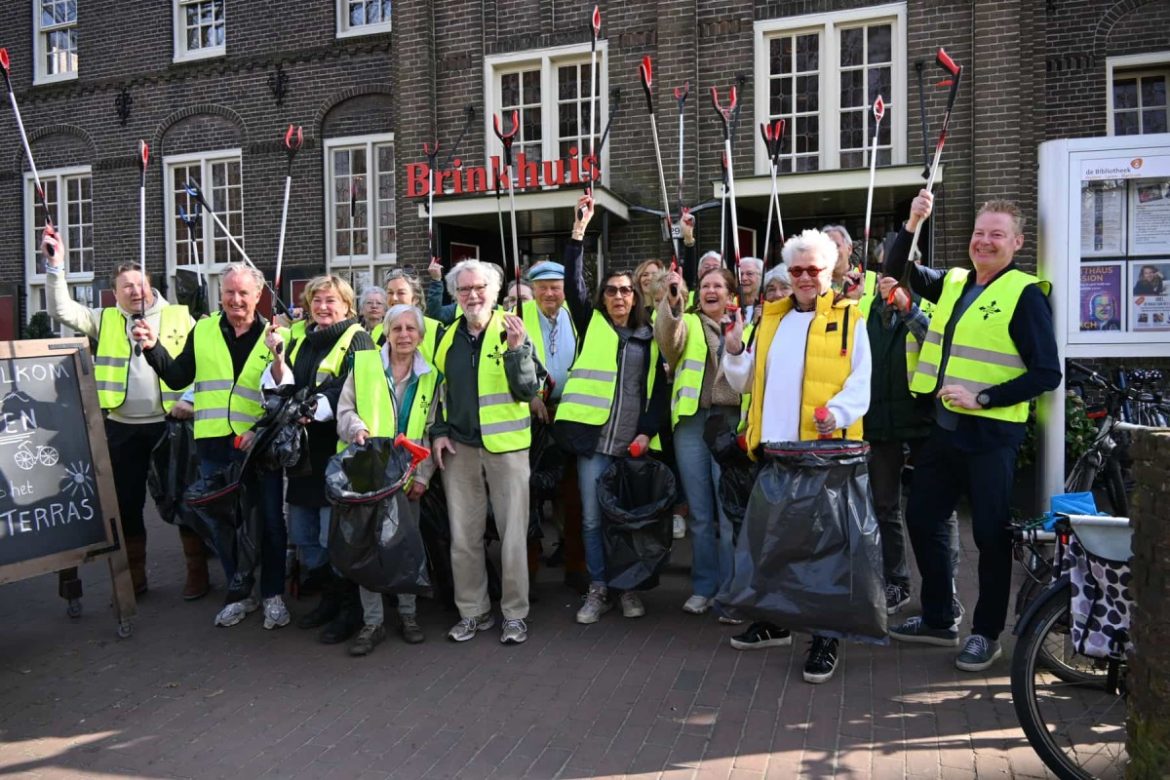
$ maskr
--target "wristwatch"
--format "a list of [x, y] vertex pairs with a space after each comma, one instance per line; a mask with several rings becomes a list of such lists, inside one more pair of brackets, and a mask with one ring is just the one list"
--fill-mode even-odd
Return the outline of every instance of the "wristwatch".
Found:
[[985, 409], [989, 407], [991, 400], [989, 396], [986, 392], [981, 392], [976, 395], [976, 402], [980, 407]]

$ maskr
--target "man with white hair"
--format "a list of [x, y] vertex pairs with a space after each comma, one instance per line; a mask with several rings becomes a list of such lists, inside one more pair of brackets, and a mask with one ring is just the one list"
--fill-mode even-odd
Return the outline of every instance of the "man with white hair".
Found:
[[456, 605], [462, 618], [447, 634], [454, 641], [466, 641], [494, 625], [488, 593], [484, 543], [488, 490], [501, 543], [502, 643], [523, 643], [527, 638], [528, 593], [527, 532], [529, 517], [529, 449], [531, 442], [531, 415], [528, 404], [540, 388], [532, 347], [520, 317], [493, 308], [502, 282], [498, 270], [477, 260], [460, 261], [447, 275], [448, 288], [463, 310], [437, 346], [434, 363], [445, 378], [446, 393], [431, 432], [435, 462], [442, 469], [451, 526], [451, 557]]

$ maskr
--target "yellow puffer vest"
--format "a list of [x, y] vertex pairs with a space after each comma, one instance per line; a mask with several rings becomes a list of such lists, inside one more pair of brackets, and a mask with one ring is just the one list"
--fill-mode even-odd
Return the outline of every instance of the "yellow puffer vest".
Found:
[[[815, 408], [824, 405], [843, 388], [845, 381], [851, 373], [854, 344], [854, 331], [857, 321], [856, 302], [848, 299], [836, 299], [831, 292], [818, 296], [815, 315], [809, 327], [800, 404], [800, 440], [814, 440], [819, 438], [814, 419]], [[755, 361], [746, 435], [748, 453], [752, 458], [761, 441], [764, 389], [767, 356], [781, 319], [793, 309], [792, 297], [765, 303], [753, 353]], [[859, 419], [842, 432], [842, 437], [854, 440], [863, 439], [863, 420]]]
[[[1020, 297], [1026, 288], [1037, 283], [1047, 296], [1051, 285], [1015, 268], [1002, 274], [986, 287], [956, 323], [945, 370], [940, 380], [939, 371], [945, 330], [964, 288], [970, 271], [966, 269], [951, 269], [944, 278], [942, 290], [910, 384], [911, 392], [935, 394], [942, 385], [959, 384], [977, 394], [987, 388], [1001, 384], [1024, 374], [1026, 368], [1010, 335], [1009, 326]], [[952, 406], [944, 401], [946, 408], [956, 413], [1019, 423], [1027, 422], [1028, 402], [1022, 402], [1011, 406], [972, 410]]]
[[[107, 307], [102, 310], [97, 348], [94, 359], [95, 377], [100, 407], [104, 409], [116, 409], [125, 401], [132, 347], [126, 329], [128, 324], [127, 319], [116, 307]], [[160, 322], [157, 338], [171, 356], [176, 357], [182, 352], [191, 329], [191, 318], [187, 307], [180, 305], [167, 305], [160, 311]], [[164, 412], [169, 413], [174, 404], [180, 399], [186, 388], [174, 389], [159, 379], [160, 396]]]
[[[198, 322], [193, 330], [196, 354], [194, 435], [196, 439], [242, 434], [251, 429], [263, 414], [262, 397], [260, 386], [261, 376], [273, 358], [263, 336], [257, 340], [239, 376], [234, 378], [231, 356], [220, 329], [221, 311]], [[287, 341], [287, 330], [280, 329], [282, 335]]]
[[[508, 386], [502, 355], [506, 348], [503, 312], [496, 309], [485, 327], [478, 364], [478, 391], [480, 432], [484, 448], [493, 453], [506, 453], [528, 448], [531, 443], [531, 415], [528, 404], [514, 399]], [[436, 351], [434, 366], [446, 376], [446, 359], [460, 320], [456, 320], [444, 335]]]

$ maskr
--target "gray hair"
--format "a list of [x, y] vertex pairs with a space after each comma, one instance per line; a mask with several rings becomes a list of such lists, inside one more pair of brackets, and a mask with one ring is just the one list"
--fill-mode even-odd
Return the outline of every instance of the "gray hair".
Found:
[[368, 300], [368, 299], [374, 295], [379, 295], [382, 297], [384, 304], [386, 301], [386, 293], [381, 287], [374, 285], [367, 285], [360, 293], [358, 301], [358, 306], [359, 310]]
[[422, 284], [417, 276], [403, 268], [390, 268], [383, 277], [383, 291], [385, 292], [389, 282], [399, 279], [405, 279], [417, 304], [422, 305], [425, 301]]
[[782, 250], [782, 257], [785, 264], [790, 266], [795, 258], [806, 252], [811, 252], [816, 259], [817, 266], [822, 270], [834, 268], [839, 254], [837, 246], [827, 233], [814, 229], [806, 229], [799, 234], [791, 237], [785, 243]]
[[741, 270], [745, 266], [753, 267], [758, 274], [763, 274], [764, 264], [762, 259], [754, 257], [745, 257], [740, 259], [740, 266]]
[[771, 283], [776, 282], [791, 287], [791, 281], [786, 264], [781, 263], [768, 271], [764, 276], [762, 285], [765, 290]]
[[388, 340], [389, 333], [393, 321], [402, 315], [408, 313], [413, 314], [416, 318], [420, 336], [425, 335], [426, 328], [424, 315], [420, 308], [416, 306], [405, 304], [396, 304], [388, 308], [383, 320], [383, 331], [386, 335]]
[[848, 246], [852, 247], [853, 241], [848, 231], [843, 225], [835, 224], [828, 225], [825, 225], [820, 231], [824, 233], [836, 233], [840, 235]]
[[709, 250], [700, 257], [696, 267], [700, 269], [705, 261], [711, 258], [716, 259], [722, 266], [722, 257], [721, 253], [714, 250]]
[[254, 282], [258, 290], [262, 290], [266, 283], [264, 275], [257, 268], [245, 263], [236, 261], [225, 264], [220, 273], [220, 277], [221, 281], [226, 279], [229, 275], [237, 274], [250, 277]]
[[461, 274], [468, 272], [478, 273], [487, 287], [485, 298], [489, 303], [493, 303], [498, 299], [503, 280], [499, 269], [492, 264], [472, 259], [459, 261], [447, 274], [445, 279], [448, 292], [453, 298], [457, 298], [458, 279]]

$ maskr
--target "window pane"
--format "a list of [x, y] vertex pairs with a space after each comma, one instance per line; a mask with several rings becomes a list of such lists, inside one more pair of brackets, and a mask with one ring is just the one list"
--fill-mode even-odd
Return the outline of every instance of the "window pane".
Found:
[[1166, 88], [1166, 78], [1163, 76], [1149, 76], [1142, 79], [1141, 88], [1141, 99], [1143, 108], [1149, 108], [1159, 106], [1165, 106], [1167, 103]]
[[1167, 111], [1163, 108], [1148, 110], [1142, 112], [1142, 133], [1146, 134], [1167, 132]]
[[516, 73], [509, 73], [501, 76], [501, 102], [503, 107], [513, 107], [518, 105], [520, 101], [520, 74]]
[[840, 63], [843, 67], [864, 65], [864, 38], [865, 32], [864, 28], [841, 30], [840, 41]]
[[1117, 112], [1114, 119], [1116, 135], [1127, 135], [1139, 133], [1138, 118], [1137, 112], [1133, 111]]
[[[569, 100], [577, 97], [577, 66], [562, 66], [557, 69], [558, 75], [558, 96], [560, 100]], [[581, 69], [581, 78], [583, 83], [588, 83], [588, 68], [584, 65]]]
[[[865, 143], [863, 136], [864, 116], [862, 111], [849, 111], [841, 113], [840, 122], [840, 146], [841, 150], [860, 149]], [[844, 162], [844, 156], [842, 162], [842, 167], [847, 167]]]
[[1137, 108], [1138, 91], [1136, 78], [1114, 80], [1114, 108], [1117, 109]]
[[798, 72], [807, 72], [819, 70], [819, 36], [815, 34], [798, 36], [797, 41], [796, 68]]
[[892, 25], [876, 25], [867, 28], [868, 64], [892, 62]]
[[523, 97], [525, 104], [529, 104], [538, 103], [541, 99], [540, 70], [531, 70], [523, 73]]
[[889, 67], [879, 67], [869, 69], [868, 74], [868, 93], [866, 97], [866, 102], [871, 105], [876, 99], [877, 95], [882, 95], [885, 101], [889, 100], [892, 94], [892, 69]]
[[840, 78], [840, 104], [842, 108], [858, 107], [865, 104], [865, 94], [863, 84], [863, 71], [859, 70], [841, 71]]
[[792, 38], [787, 36], [770, 39], [770, 72], [774, 75], [782, 74], [790, 72], [792, 53]]
[[815, 112], [819, 110], [819, 77], [815, 75], [796, 77], [796, 110], [800, 112]]

